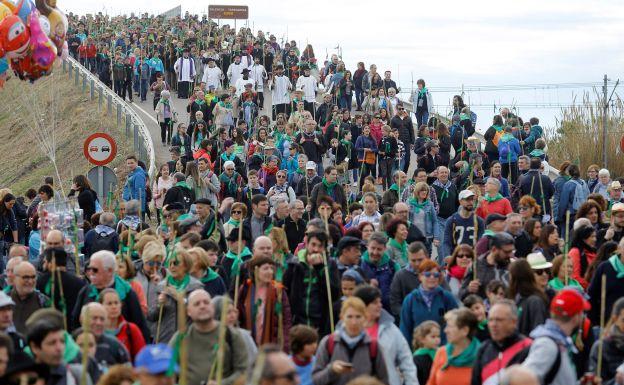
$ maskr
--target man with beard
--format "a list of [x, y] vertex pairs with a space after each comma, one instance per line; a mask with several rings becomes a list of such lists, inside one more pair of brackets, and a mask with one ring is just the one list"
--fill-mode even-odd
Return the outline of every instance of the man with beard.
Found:
[[[185, 344], [187, 351], [187, 363], [188, 367], [187, 380], [189, 385], [201, 385], [210, 376], [212, 368], [217, 359], [217, 349], [206, 349], [218, 345], [221, 323], [215, 319], [215, 311], [210, 294], [202, 289], [197, 289], [190, 294], [188, 298], [187, 314], [192, 322], [184, 336]], [[247, 349], [243, 338], [238, 331], [227, 326], [225, 332], [225, 337], [223, 367], [223, 384], [230, 384], [244, 373], [247, 367], [248, 357]], [[171, 340], [170, 345], [174, 349], [180, 336], [176, 333]], [[208, 381], [209, 385], [215, 381]], [[178, 360], [177, 364], [182, 364]]]
[[444, 249], [451, 253], [458, 244], [467, 244], [472, 246], [475, 239], [479, 239], [485, 230], [485, 223], [481, 218], [477, 218], [477, 230], [475, 235], [475, 222], [474, 218], [475, 194], [469, 190], [464, 190], [460, 192], [458, 197], [460, 205], [459, 210], [447, 219], [444, 231]]

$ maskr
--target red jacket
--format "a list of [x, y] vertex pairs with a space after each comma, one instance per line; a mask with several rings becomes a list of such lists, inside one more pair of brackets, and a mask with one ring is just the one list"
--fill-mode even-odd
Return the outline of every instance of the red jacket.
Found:
[[86, 57], [89, 58], [95, 58], [97, 54], [97, 49], [95, 45], [93, 44], [89, 44], [86, 48]]
[[514, 212], [508, 199], [503, 198], [493, 202], [489, 202], [485, 200], [481, 200], [478, 207], [476, 211], [478, 216], [484, 219], [490, 214], [497, 213], [502, 215], [506, 215], [512, 212]]
[[140, 330], [136, 324], [126, 321], [122, 315], [119, 320], [120, 324], [116, 337], [126, 348], [130, 354], [133, 362], [135, 357], [139, 352], [146, 344], [145, 340]]
[[[582, 271], [581, 257], [581, 253], [578, 247], [572, 247], [568, 253], [568, 257], [572, 260], [573, 264], [573, 273], [572, 278], [576, 280], [581, 284], [584, 289], [587, 289], [589, 282], [584, 279], [585, 272]], [[585, 249], [583, 253], [585, 257], [586, 261], [586, 266], [589, 266], [595, 260], [597, 256], [596, 252]]]

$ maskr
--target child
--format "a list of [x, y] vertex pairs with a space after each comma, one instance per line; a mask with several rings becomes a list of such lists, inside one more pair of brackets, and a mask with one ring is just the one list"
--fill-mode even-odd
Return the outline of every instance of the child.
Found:
[[[299, 151], [299, 146], [294, 143], [288, 148], [288, 155], [284, 157], [281, 168], [287, 171], [288, 178], [290, 178], [296, 171], [299, 167], [298, 157], [300, 156]], [[305, 163], [303, 166], [305, 167]]]
[[477, 318], [478, 322], [478, 327], [477, 332], [475, 336], [478, 340], [482, 342], [490, 338], [490, 334], [487, 325], [487, 317], [485, 305], [483, 299], [477, 295], [471, 294], [466, 297], [463, 301], [463, 305], [468, 308], [474, 313]]
[[484, 302], [485, 308], [486, 306], [486, 311], [489, 311], [490, 307], [499, 300], [504, 299], [506, 295], [505, 294], [505, 286], [501, 281], [497, 280], [491, 280], [486, 287], [486, 294], [487, 298]]
[[315, 362], [315, 355], [318, 343], [318, 333], [314, 328], [304, 325], [296, 325], [290, 329], [289, 338], [291, 354], [291, 358], [295, 366], [301, 385], [313, 385], [312, 372]]
[[259, 171], [261, 168], [264, 161], [263, 148], [259, 145], [255, 145], [253, 154], [248, 160], [248, 169], [251, 171]]
[[349, 174], [348, 174], [350, 162], [354, 154], [353, 148], [352, 135], [351, 130], [345, 130], [342, 134], [342, 138], [337, 145], [335, 154], [336, 156], [336, 166], [339, 174], [338, 181], [341, 184], [349, 184]]
[[344, 224], [345, 229], [347, 229], [351, 227], [353, 218], [361, 214], [363, 210], [363, 206], [359, 203], [358, 202], [354, 202], [349, 205], [348, 210], [348, 214], [345, 219], [345, 226]]
[[382, 179], [382, 188], [385, 192], [392, 184], [392, 177], [396, 155], [398, 151], [398, 146], [396, 138], [391, 135], [391, 127], [385, 124], [382, 128], [382, 138], [379, 145], [379, 162], [380, 176]]
[[430, 374], [432, 363], [436, 353], [436, 349], [439, 347], [441, 340], [440, 334], [441, 330], [440, 325], [434, 321], [425, 321], [414, 329], [413, 338], [413, 343], [415, 350], [413, 354], [413, 357], [417, 370], [418, 379], [420, 384], [426, 384]]
[[359, 284], [363, 284], [364, 280], [361, 274], [357, 270], [350, 268], [342, 273], [341, 282], [341, 292], [342, 296], [337, 300], [333, 303], [334, 314], [339, 314], [343, 301], [352, 296], [356, 289]]
[[[306, 155], [300, 152], [297, 157], [297, 168], [294, 170], [288, 170], [288, 181], [289, 185], [293, 186], [297, 186], [301, 180], [305, 177], [306, 171], [305, 169], [308, 159]], [[297, 144], [297, 148], [300, 149], [300, 148]]]
[[259, 184], [259, 180], [258, 171], [254, 170], [250, 170], [248, 173], [248, 184], [243, 188], [243, 193], [244, 200], [249, 210], [251, 207], [251, 196], [258, 194], [265, 194], [265, 189]]
[[548, 161], [548, 157], [545, 152], [546, 142], [543, 138], [540, 138], [535, 141], [535, 146], [534, 150], [530, 152], [529, 156], [532, 158], [535, 157], [539, 158], [543, 161]]

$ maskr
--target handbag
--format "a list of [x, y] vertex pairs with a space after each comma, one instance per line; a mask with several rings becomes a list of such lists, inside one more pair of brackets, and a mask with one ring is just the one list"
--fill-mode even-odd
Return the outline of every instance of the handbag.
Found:
[[364, 163], [371, 165], [374, 165], [376, 162], [376, 156], [374, 152], [370, 151], [365, 151], [364, 156]]

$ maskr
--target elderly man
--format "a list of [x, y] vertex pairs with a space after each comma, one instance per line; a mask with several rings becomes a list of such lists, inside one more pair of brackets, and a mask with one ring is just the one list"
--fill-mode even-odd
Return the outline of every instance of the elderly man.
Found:
[[[63, 233], [59, 230], [51, 230], [46, 237], [45, 242], [46, 248], [64, 248], [66, 239]], [[76, 260], [74, 252], [68, 254], [67, 270], [69, 273], [76, 274]], [[42, 254], [39, 259], [37, 266], [38, 270], [41, 271], [43, 270], [43, 263], [44, 259]]]
[[100, 215], [99, 224], [95, 228], [88, 231], [85, 235], [84, 245], [82, 250], [87, 264], [91, 255], [96, 252], [102, 250], [108, 250], [114, 253], [117, 253], [119, 249], [119, 236], [115, 231], [116, 218], [114, 214], [110, 212], [104, 212]]
[[272, 215], [272, 219], [274, 223], [278, 223], [283, 221], [288, 217], [289, 213], [289, 209], [290, 205], [287, 199], [282, 198], [278, 200], [277, 200], [274, 207], [274, 214]]
[[13, 287], [14, 283], [15, 274], [14, 273], [14, 269], [16, 265], [27, 259], [20, 256], [11, 256], [10, 252], [8, 262], [1, 280], [0, 283], [3, 287], [3, 291], [7, 293], [11, 291]]
[[381, 202], [381, 207], [383, 212], [390, 212], [395, 204], [402, 198], [403, 193], [408, 187], [408, 181], [407, 174], [402, 171], [396, 171], [393, 175], [393, 183], [388, 190], [384, 192]]
[[303, 218], [305, 207], [303, 202], [297, 199], [288, 205], [288, 215], [282, 220], [276, 223], [275, 225], [284, 229], [288, 243], [289, 249], [293, 254], [297, 246], [297, 245], [303, 241], [305, 234], [306, 221]]
[[[207, 351], [206, 347], [216, 346], [219, 341], [220, 322], [215, 317], [215, 309], [210, 295], [204, 289], [199, 289], [192, 292], [188, 298], [187, 314], [192, 322], [184, 336], [185, 345], [188, 350], [187, 358], [188, 370], [187, 377], [188, 385], [199, 385], [204, 383], [211, 373], [211, 369], [217, 360], [217, 352], [214, 348]], [[244, 374], [248, 360], [248, 355], [244, 340], [240, 333], [234, 328], [226, 327], [226, 334], [224, 350], [223, 371], [223, 385], [231, 385], [239, 377]], [[171, 340], [170, 345], [175, 349], [178, 334], [176, 333]], [[208, 385], [214, 382], [209, 380]]]
[[145, 211], [140, 209], [140, 205], [139, 201], [135, 199], [125, 202], [125, 216], [121, 219], [117, 225], [116, 232], [119, 234], [125, 230], [130, 229], [134, 231], [139, 232], [149, 228], [148, 224], [140, 219], [139, 218], [140, 211], [142, 215]]
[[137, 296], [128, 283], [115, 274], [116, 264], [115, 256], [111, 251], [102, 250], [92, 255], [89, 265], [86, 269], [88, 275], [91, 283], [80, 290], [76, 303], [73, 310], [70, 325], [77, 327], [81, 310], [85, 304], [99, 300], [99, 296], [101, 291], [107, 288], [114, 288], [119, 295], [122, 305], [122, 314], [127, 321], [135, 323], [140, 329], [146, 341], [150, 339], [150, 333]]
[[13, 314], [15, 307], [15, 302], [4, 292], [0, 291], [0, 332], [7, 334], [12, 339], [14, 350], [23, 350], [27, 346], [24, 336], [17, 331], [13, 323]]
[[46, 306], [47, 296], [35, 290], [36, 280], [37, 276], [35, 267], [31, 263], [23, 261], [16, 265], [14, 269], [15, 276], [13, 288], [9, 294], [11, 298], [16, 304], [13, 316], [13, 319], [16, 330], [21, 333], [26, 333], [26, 319], [37, 310]]
[[426, 238], [417, 226], [409, 221], [409, 207], [406, 203], [398, 202], [393, 207], [392, 212], [396, 218], [406, 221], [408, 224], [408, 235], [406, 240], [408, 244], [416, 241], [425, 242]]
[[297, 196], [304, 196], [308, 197], [312, 194], [312, 189], [318, 184], [322, 182], [322, 178], [317, 175], [317, 170], [315, 161], [307, 161], [306, 166], [305, 176], [299, 180], [296, 187], [295, 192]]
[[505, 367], [517, 362], [514, 356], [521, 350], [531, 345], [531, 340], [518, 333], [517, 329], [518, 321], [518, 310], [514, 302], [506, 298], [495, 303], [491, 308], [488, 315], [488, 328], [490, 332], [491, 339], [484, 341], [481, 345], [477, 354], [472, 373], [471, 385], [494, 384], [501, 375]]
[[[83, 329], [85, 327], [85, 323], [88, 322], [88, 330], [95, 336], [96, 342], [95, 360], [101, 365], [108, 367], [118, 364], [123, 364], [130, 361], [130, 357], [128, 352], [124, 346], [112, 335], [105, 333], [105, 325], [107, 318], [107, 312], [103, 305], [97, 302], [92, 302], [87, 304], [81, 309], [80, 320]], [[82, 333], [82, 329], [78, 329], [73, 332], [75, 337]]]

